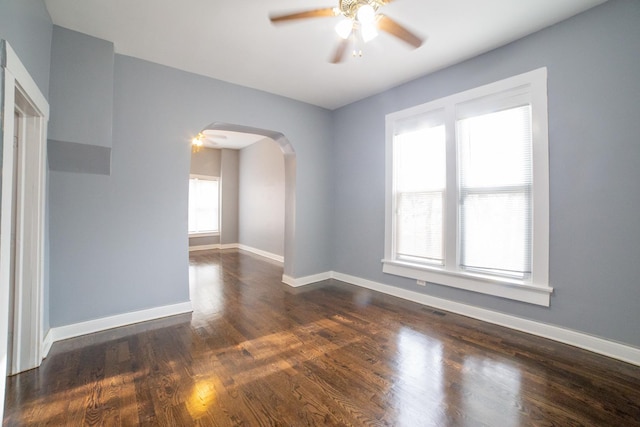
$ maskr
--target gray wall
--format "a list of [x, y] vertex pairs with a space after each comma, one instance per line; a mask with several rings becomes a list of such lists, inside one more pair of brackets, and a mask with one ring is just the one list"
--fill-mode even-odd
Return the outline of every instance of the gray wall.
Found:
[[114, 45], [110, 42], [75, 32], [55, 25], [53, 29], [50, 86], [50, 102], [52, 106], [48, 135], [48, 139], [106, 147], [112, 147], [114, 63]]
[[277, 255], [284, 256], [285, 179], [284, 160], [282, 151], [275, 141], [267, 138], [240, 150], [239, 165], [239, 243], [257, 249]]
[[114, 47], [113, 43], [63, 28], [58, 26], [53, 26], [50, 84], [50, 94], [51, 114], [48, 132], [48, 155], [50, 170], [82, 173], [110, 175], [113, 117]]
[[[640, 119], [640, 2], [633, 0], [615, 0], [507, 46], [346, 107], [334, 112], [333, 198], [333, 267], [336, 271], [522, 317], [640, 346], [639, 310], [640, 304], [640, 227], [638, 223], [640, 196], [637, 186], [640, 181]], [[544, 66], [548, 67], [549, 130], [550, 134], [550, 281], [555, 290], [550, 309], [436, 285], [428, 285], [424, 292], [414, 281], [383, 274], [380, 261], [383, 256], [384, 234], [384, 119], [386, 114]]]
[[[433, 285], [425, 289], [426, 293], [577, 330], [639, 346], [640, 332], [638, 328], [640, 235], [636, 214], [640, 209], [640, 194], [635, 187], [640, 180], [640, 121], [636, 120], [640, 105], [640, 53], [640, 2], [633, 0], [611, 0], [604, 5], [510, 45], [334, 112], [123, 56], [116, 55], [114, 74], [113, 170], [111, 176], [51, 171], [49, 188], [51, 244], [50, 286], [44, 288], [51, 301], [51, 325], [56, 326], [187, 300], [186, 176], [189, 170], [188, 137], [211, 121], [234, 123], [281, 131], [296, 149], [297, 177], [295, 260], [293, 277], [333, 270], [415, 290], [414, 282], [381, 274], [384, 221], [384, 114], [543, 66], [549, 67], [550, 158], [551, 162], [551, 283], [556, 289], [549, 309]], [[42, 91], [48, 97], [52, 24], [42, 0], [0, 0], [0, 37], [9, 40]], [[232, 151], [222, 154], [233, 160]], [[225, 180], [224, 161], [221, 174]]]
[[125, 56], [115, 55], [113, 143], [111, 176], [51, 171], [51, 326], [59, 326], [131, 311], [188, 301], [187, 179], [189, 172], [190, 136], [209, 123], [219, 121], [276, 130], [286, 135], [294, 146], [299, 167], [297, 186], [297, 229], [295, 245], [299, 250], [292, 270], [297, 277], [329, 270], [328, 250], [330, 242], [324, 231], [329, 225], [329, 164], [331, 132], [331, 115], [327, 110], [258, 91], [203, 77]]
[[[221, 150], [206, 147], [202, 147], [200, 150], [191, 152], [190, 169], [191, 174], [203, 175], [207, 176], [220, 177], [221, 165]], [[203, 236], [193, 237], [189, 236], [189, 247], [201, 246], [219, 244], [220, 242], [220, 236]]]
[[221, 197], [222, 201], [221, 210], [221, 228], [220, 243], [223, 245], [239, 243], [238, 219], [239, 215], [239, 150], [226, 149], [222, 149], [221, 154]]
[[45, 97], [49, 97], [49, 84], [52, 36], [52, 22], [48, 12], [42, 0], [0, 0], [0, 39], [6, 39], [17, 54]]
[[190, 161], [190, 173], [193, 174], [203, 175], [216, 177], [220, 177], [221, 165], [221, 150], [206, 147], [202, 147], [200, 150], [191, 152]]

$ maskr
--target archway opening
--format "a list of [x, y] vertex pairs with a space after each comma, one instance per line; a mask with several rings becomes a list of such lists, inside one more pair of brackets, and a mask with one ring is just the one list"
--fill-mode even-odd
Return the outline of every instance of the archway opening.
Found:
[[290, 142], [282, 133], [275, 131], [227, 123], [214, 122], [205, 127], [201, 130], [201, 134], [216, 133], [230, 133], [250, 135], [263, 139], [268, 139], [274, 142], [282, 152], [284, 161], [284, 254], [283, 259], [284, 275], [292, 277], [294, 272], [295, 218], [296, 154]]

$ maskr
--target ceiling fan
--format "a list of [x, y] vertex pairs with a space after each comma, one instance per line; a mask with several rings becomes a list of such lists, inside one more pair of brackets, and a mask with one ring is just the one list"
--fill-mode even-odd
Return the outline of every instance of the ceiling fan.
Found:
[[216, 134], [212, 134], [206, 130], [201, 132], [197, 136], [192, 139], [192, 150], [197, 153], [202, 147], [206, 145], [211, 147], [219, 145], [223, 141], [218, 141], [215, 139], [227, 139], [227, 135]]
[[[336, 30], [341, 40], [331, 59], [331, 63], [338, 63], [342, 61], [351, 42], [361, 40], [365, 43], [374, 38], [379, 30], [391, 34], [414, 48], [422, 46], [423, 40], [403, 26], [387, 16], [379, 12], [379, 9], [395, 0], [339, 0], [338, 7], [329, 7], [282, 15], [270, 15], [271, 23], [277, 24], [296, 20], [323, 17], [335, 17], [341, 15], [345, 18], [336, 25]], [[354, 50], [354, 56], [359, 54]], [[359, 55], [362, 55], [360, 50]]]

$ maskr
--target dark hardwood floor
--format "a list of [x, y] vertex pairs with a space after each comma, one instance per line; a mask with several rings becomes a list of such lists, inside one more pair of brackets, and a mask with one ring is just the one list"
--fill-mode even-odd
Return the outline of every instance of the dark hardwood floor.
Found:
[[344, 425], [363, 426], [640, 426], [640, 368], [551, 341], [372, 292], [332, 280], [297, 289], [281, 284], [282, 266], [247, 253], [235, 251], [194, 252], [189, 266], [194, 313], [131, 326], [56, 343], [41, 367], [8, 379], [4, 426], [45, 425], [273, 426]]

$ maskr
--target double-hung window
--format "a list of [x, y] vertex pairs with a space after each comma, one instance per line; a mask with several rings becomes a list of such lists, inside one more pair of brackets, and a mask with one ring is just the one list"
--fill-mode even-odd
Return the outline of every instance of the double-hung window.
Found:
[[549, 209], [548, 204], [548, 144], [546, 92], [546, 68], [534, 71], [388, 115], [387, 120], [387, 197], [384, 272], [427, 282], [548, 306], [551, 289], [548, 282]]
[[219, 233], [219, 181], [217, 177], [213, 177], [201, 175], [191, 175], [189, 181], [188, 231], [190, 235], [215, 235]]

